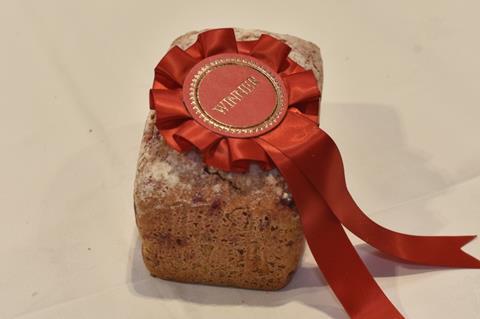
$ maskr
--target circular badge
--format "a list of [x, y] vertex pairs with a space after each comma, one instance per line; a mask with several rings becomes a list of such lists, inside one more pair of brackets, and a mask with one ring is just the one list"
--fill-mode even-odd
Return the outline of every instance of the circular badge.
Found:
[[282, 80], [278, 74], [262, 62], [250, 56], [239, 54], [219, 54], [205, 59], [194, 66], [186, 77], [183, 88], [184, 103], [193, 118], [202, 125], [211, 130], [222, 135], [234, 137], [248, 137], [257, 136], [269, 131], [281, 122], [287, 111], [287, 101], [286, 90]]

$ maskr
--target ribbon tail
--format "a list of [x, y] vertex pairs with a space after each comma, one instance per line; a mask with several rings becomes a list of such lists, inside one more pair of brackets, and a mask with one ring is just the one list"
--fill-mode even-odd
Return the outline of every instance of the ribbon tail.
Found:
[[312, 170], [308, 167], [304, 167], [304, 172], [307, 176], [311, 176], [311, 180], [327, 202], [332, 210], [345, 227], [374, 247], [384, 252], [409, 262], [426, 265], [450, 267], [480, 268], [480, 261], [466, 253], [461, 248], [477, 236], [416, 236], [397, 232], [387, 229], [371, 220], [358, 206], [353, 199], [346, 186], [343, 164], [339, 150], [332, 139], [324, 132], [319, 129], [320, 137], [316, 146], [311, 151], [322, 156], [324, 163], [319, 163], [318, 167], [328, 167], [328, 169], [317, 169]]
[[[347, 188], [342, 160], [340, 152], [331, 137], [319, 129], [321, 137], [319, 139], [318, 149], [330, 150], [324, 160], [329, 161], [329, 168], [336, 173], [334, 189], [327, 190], [327, 184], [317, 184], [323, 195], [344, 226], [371, 245], [384, 252], [409, 262], [426, 265], [450, 267], [480, 268], [480, 261], [466, 253], [461, 248], [477, 236], [472, 235], [462, 236], [417, 236], [405, 234], [390, 230], [374, 222], [356, 204]], [[316, 175], [324, 175], [320, 173]]]
[[328, 283], [351, 318], [356, 319], [397, 319], [404, 318], [383, 292], [371, 275], [351, 243], [341, 224], [309, 181], [295, 165], [291, 160], [275, 147], [261, 139], [256, 139], [257, 143], [266, 151], [287, 182], [300, 214], [305, 236], [311, 251], [320, 269], [324, 275]]
[[412, 263], [437, 266], [471, 268], [480, 268], [480, 261], [466, 253], [461, 248], [476, 236], [420, 236], [405, 234], [387, 229], [371, 220], [357, 205], [347, 189], [342, 159], [338, 148], [330, 136], [322, 130], [313, 122], [296, 113], [291, 113], [284, 119], [286, 126], [291, 126], [291, 131], [302, 126], [301, 139], [305, 141], [301, 146], [291, 144], [286, 146], [280, 137], [273, 134], [261, 137], [266, 140], [272, 145], [276, 146], [289, 158], [293, 161], [298, 168], [308, 179], [323, 198], [340, 222], [353, 233], [374, 247], [388, 254]]

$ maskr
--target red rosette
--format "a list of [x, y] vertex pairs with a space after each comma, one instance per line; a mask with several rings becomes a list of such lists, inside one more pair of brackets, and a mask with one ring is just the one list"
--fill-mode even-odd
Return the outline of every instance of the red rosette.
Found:
[[292, 49], [283, 42], [269, 35], [262, 35], [258, 40], [248, 41], [236, 41], [233, 29], [215, 29], [200, 34], [196, 42], [184, 51], [177, 46], [172, 47], [155, 68], [155, 76], [153, 87], [150, 92], [150, 108], [156, 110], [156, 126], [168, 145], [181, 153], [195, 148], [201, 153], [205, 163], [222, 170], [240, 172], [246, 171], [251, 163], [256, 163], [266, 170], [272, 169], [274, 166], [270, 158], [262, 148], [252, 139], [230, 136], [219, 134], [200, 124], [185, 107], [183, 91], [187, 76], [192, 69], [202, 61], [210, 57], [214, 57], [224, 54], [237, 54], [260, 62], [276, 73], [285, 89], [288, 112], [295, 112], [318, 124], [318, 110], [320, 94], [315, 76], [311, 70], [306, 70], [287, 56]]
[[306, 239], [320, 269], [351, 318], [362, 319], [404, 318], [379, 287], [358, 255], [345, 232], [343, 226], [374, 247], [389, 255], [411, 263], [451, 267], [480, 268], [480, 261], [462, 251], [461, 247], [476, 236], [415, 236], [389, 230], [371, 220], [357, 205], [347, 189], [341, 155], [333, 140], [318, 125], [318, 108], [321, 95], [313, 72], [303, 68], [288, 57], [291, 48], [283, 42], [265, 34], [252, 41], [236, 41], [233, 28], [209, 30], [198, 35], [197, 41], [184, 51], [176, 46], [171, 48], [155, 69], [155, 79], [150, 94], [150, 108], [156, 110], [156, 126], [168, 145], [180, 152], [197, 149], [206, 164], [226, 171], [245, 172], [251, 163], [257, 163], [266, 170], [276, 167], [285, 178], [299, 211]]

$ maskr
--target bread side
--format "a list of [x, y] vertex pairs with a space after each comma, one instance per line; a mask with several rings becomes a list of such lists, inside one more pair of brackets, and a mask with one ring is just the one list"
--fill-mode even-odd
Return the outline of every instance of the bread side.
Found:
[[[135, 183], [134, 197], [136, 221], [142, 240], [142, 249], [145, 265], [153, 276], [176, 281], [222, 285], [269, 290], [279, 289], [286, 285], [294, 272], [303, 253], [304, 239], [299, 216], [285, 182], [277, 170], [265, 172], [253, 164], [247, 174], [227, 173], [205, 166], [196, 151], [181, 155], [166, 145], [155, 126], [155, 114], [152, 110], [148, 117], [142, 141]], [[322, 67], [319, 49], [313, 44], [291, 36], [273, 34], [278, 38], [286, 40], [293, 50], [290, 57], [306, 68], [313, 69], [321, 86], [322, 79]], [[191, 32], [175, 40], [173, 44], [185, 48], [195, 42], [198, 32]], [[257, 39], [262, 31], [236, 29], [237, 40]]]

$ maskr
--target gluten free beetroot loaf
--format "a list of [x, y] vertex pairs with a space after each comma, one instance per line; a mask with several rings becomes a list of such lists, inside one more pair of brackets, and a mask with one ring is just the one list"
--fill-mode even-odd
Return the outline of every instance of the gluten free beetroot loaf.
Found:
[[[228, 173], [206, 166], [195, 150], [185, 154], [178, 153], [166, 144], [155, 126], [155, 111], [150, 111], [142, 140], [135, 183], [134, 198], [136, 220], [142, 241], [142, 249], [145, 265], [153, 276], [165, 279], [185, 282], [210, 284], [269, 290], [280, 289], [286, 285], [297, 267], [304, 248], [304, 238], [298, 213], [283, 179], [276, 169], [265, 172], [253, 164], [248, 173]], [[322, 63], [319, 49], [314, 44], [292, 36], [275, 34], [256, 30], [235, 29], [236, 38], [241, 41], [257, 39], [264, 32], [284, 41], [293, 49], [288, 56], [304, 68], [313, 70], [320, 89], [322, 85]], [[184, 49], [195, 41], [199, 32], [190, 32], [176, 39], [172, 44]]]

